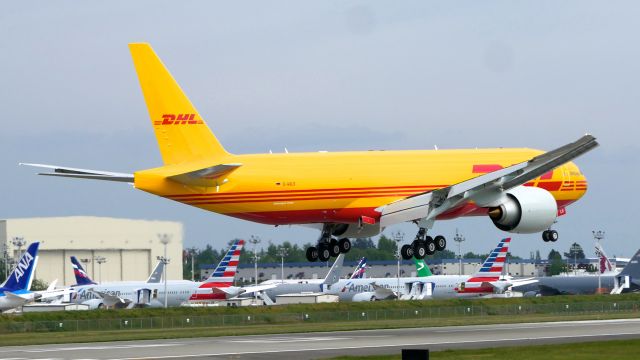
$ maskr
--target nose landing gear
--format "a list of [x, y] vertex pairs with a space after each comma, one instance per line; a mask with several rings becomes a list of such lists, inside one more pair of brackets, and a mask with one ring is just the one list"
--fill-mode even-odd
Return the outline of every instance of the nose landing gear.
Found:
[[550, 230], [547, 230], [543, 231], [542, 236], [543, 241], [546, 242], [554, 242], [558, 240], [559, 236], [557, 231], [549, 229]]

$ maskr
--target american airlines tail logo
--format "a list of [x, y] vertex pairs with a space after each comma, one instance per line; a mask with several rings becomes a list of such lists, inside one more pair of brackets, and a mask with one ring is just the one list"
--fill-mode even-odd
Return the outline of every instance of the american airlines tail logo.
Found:
[[205, 123], [201, 120], [196, 120], [195, 118], [196, 114], [162, 114], [162, 120], [157, 120], [153, 123], [156, 125], [187, 125], [201, 124]]
[[34, 258], [29, 252], [25, 252], [25, 253], [18, 263], [16, 267], [14, 272], [15, 274], [15, 278], [16, 282], [19, 282], [22, 277], [23, 277], [25, 272], [29, 267], [31, 263]]

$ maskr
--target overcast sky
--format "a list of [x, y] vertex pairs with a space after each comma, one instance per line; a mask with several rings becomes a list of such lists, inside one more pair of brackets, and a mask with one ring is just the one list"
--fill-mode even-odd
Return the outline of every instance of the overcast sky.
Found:
[[[150, 42], [226, 148], [235, 153], [331, 150], [496, 147], [527, 147], [550, 149], [574, 140], [588, 131], [598, 137], [601, 147], [576, 161], [589, 180], [589, 192], [556, 224], [561, 238], [555, 245], [544, 244], [538, 235], [513, 235], [512, 251], [522, 257], [539, 248], [544, 256], [554, 247], [566, 252], [573, 241], [581, 242], [588, 256], [593, 256], [591, 230], [606, 230], [605, 249], [611, 254], [631, 256], [639, 245], [637, 229], [638, 128], [640, 96], [640, 2], [547, 1], [443, 2], [414, 1], [230, 2], [204, 1], [12, 2], [0, 2], [0, 107], [2, 114], [0, 137], [0, 218], [88, 215], [183, 221], [185, 225], [185, 245], [223, 247], [230, 238], [258, 235], [265, 241], [315, 242], [317, 232], [299, 227], [269, 227], [210, 213], [136, 191], [126, 184], [36, 177], [33, 169], [18, 167], [17, 162], [36, 162], [126, 172], [162, 165], [126, 43]], [[452, 239], [456, 226], [466, 236], [465, 251], [488, 252], [503, 235], [486, 217], [437, 222], [433, 232]], [[409, 224], [386, 229], [387, 234], [399, 228], [412, 237], [417, 229]]]

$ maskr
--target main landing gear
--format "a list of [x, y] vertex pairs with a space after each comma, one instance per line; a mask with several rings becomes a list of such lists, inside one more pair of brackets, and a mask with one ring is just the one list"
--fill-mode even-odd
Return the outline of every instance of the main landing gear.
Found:
[[333, 227], [331, 226], [325, 226], [323, 229], [322, 234], [316, 246], [309, 247], [306, 251], [306, 257], [308, 261], [313, 262], [318, 260], [323, 262], [327, 261], [332, 257], [336, 257], [340, 254], [349, 252], [351, 248], [351, 241], [347, 238], [337, 239], [332, 237]]
[[557, 231], [549, 229], [542, 232], [542, 238], [544, 242], [554, 242], [558, 240], [559, 236]]
[[441, 251], [446, 249], [447, 242], [445, 236], [440, 235], [433, 237], [426, 235], [426, 228], [420, 228], [415, 238], [411, 244], [402, 245], [400, 252], [403, 259], [408, 260], [414, 257], [418, 259], [422, 259], [427, 255], [432, 255], [437, 251]]

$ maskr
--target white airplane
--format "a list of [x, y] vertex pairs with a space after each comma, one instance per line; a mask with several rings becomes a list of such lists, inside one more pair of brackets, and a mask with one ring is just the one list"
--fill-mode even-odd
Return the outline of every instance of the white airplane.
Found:
[[[110, 282], [98, 284], [91, 280], [77, 260], [73, 265], [77, 284], [71, 288], [74, 292], [71, 297], [71, 302], [89, 305], [90, 309], [103, 308], [131, 308], [136, 306], [157, 307], [163, 307], [165, 298], [164, 282], [159, 281], [158, 271], [163, 271], [157, 267], [147, 281], [136, 281]], [[167, 306], [172, 307], [179, 306], [187, 301], [194, 300], [213, 299], [220, 296], [221, 290], [232, 286], [239, 259], [240, 252], [244, 244], [244, 240], [236, 240], [211, 276], [205, 282], [194, 282], [187, 280], [167, 280]]]
[[528, 284], [536, 281], [531, 279], [513, 279], [502, 275], [510, 238], [502, 240], [485, 261], [479, 270], [473, 276], [461, 275], [439, 275], [393, 278], [370, 278], [341, 280], [327, 288], [325, 293], [338, 295], [341, 301], [370, 301], [401, 298], [400, 299], [452, 298], [467, 297], [488, 297], [503, 294], [511, 288]]

